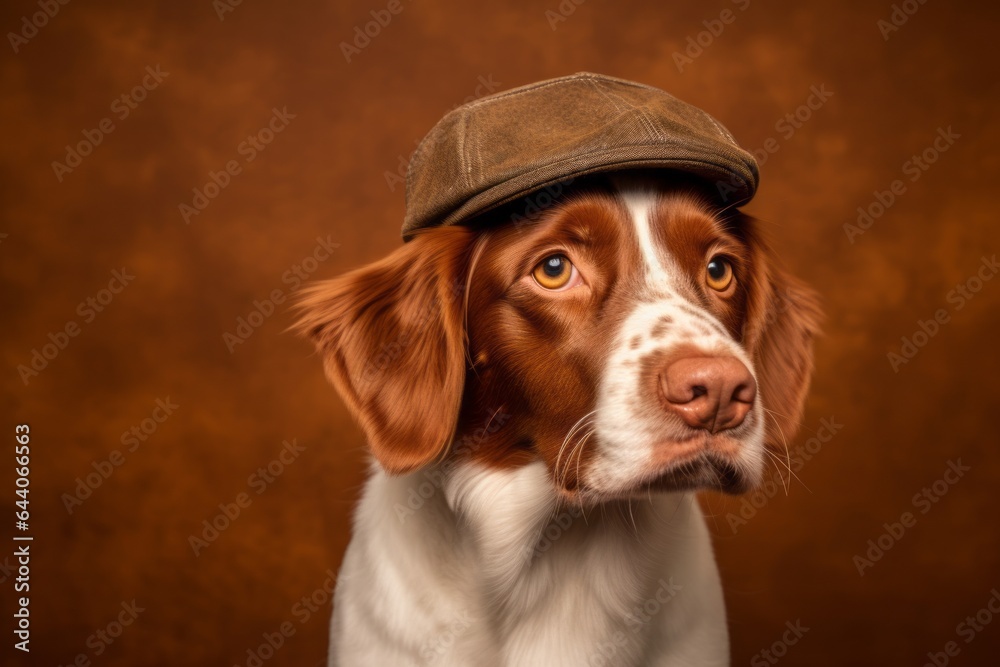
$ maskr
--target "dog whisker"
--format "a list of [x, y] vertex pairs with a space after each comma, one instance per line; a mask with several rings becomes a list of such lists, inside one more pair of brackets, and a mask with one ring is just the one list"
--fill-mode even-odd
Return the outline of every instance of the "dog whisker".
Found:
[[584, 446], [591, 436], [596, 432], [596, 428], [591, 428], [583, 437], [575, 450], [577, 463], [576, 464], [576, 480], [577, 486], [579, 486], [580, 480], [580, 465], [584, 451]]
[[[579, 449], [593, 431], [593, 427], [589, 425], [589, 421], [596, 416], [597, 411], [595, 410], [587, 413], [573, 424], [567, 433], [562, 444], [559, 449], [554, 466], [556, 477], [562, 487], [564, 486], [569, 473], [569, 469], [572, 464], [572, 456]], [[573, 438], [581, 431], [589, 427], [591, 429], [584, 437], [580, 443], [572, 444]], [[564, 468], [560, 465], [568, 447], [570, 450], [566, 457], [566, 464]]]

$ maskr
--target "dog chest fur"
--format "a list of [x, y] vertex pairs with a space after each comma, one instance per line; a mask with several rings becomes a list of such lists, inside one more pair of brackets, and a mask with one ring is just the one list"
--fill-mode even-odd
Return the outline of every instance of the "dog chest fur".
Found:
[[[693, 493], [659, 494], [650, 501], [609, 505], [584, 513], [560, 507], [541, 463], [506, 472], [466, 464], [390, 478], [375, 466], [355, 516], [355, 536], [347, 552], [337, 584], [332, 631], [331, 667], [371, 664], [504, 667], [539, 665], [728, 665], [728, 641], [722, 592], [705, 524]], [[414, 509], [414, 497], [424, 501]]]

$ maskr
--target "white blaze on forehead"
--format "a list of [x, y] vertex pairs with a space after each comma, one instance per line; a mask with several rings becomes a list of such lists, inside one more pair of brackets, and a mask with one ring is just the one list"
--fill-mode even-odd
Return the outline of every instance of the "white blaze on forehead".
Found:
[[670, 284], [677, 272], [666, 253], [659, 251], [653, 238], [652, 226], [657, 198], [657, 193], [653, 190], [634, 185], [618, 184], [619, 196], [625, 205], [634, 228], [644, 265], [648, 285], [661, 289]]
[[647, 275], [651, 280], [662, 283], [668, 279], [668, 275], [658, 255], [653, 241], [651, 228], [655, 194], [649, 190], [631, 189], [623, 189], [620, 195], [626, 206], [636, 232]]
[[[694, 346], [707, 355], [732, 356], [739, 360], [757, 377], [750, 355], [732, 336], [716, 316], [680, 287], [689, 281], [668, 247], [657, 246], [653, 225], [659, 197], [656, 189], [645, 184], [613, 179], [632, 224], [644, 267], [647, 289], [621, 324], [614, 348], [607, 362], [598, 390], [593, 457], [583, 474], [583, 487], [606, 493], [631, 492], [644, 482], [655, 468], [659, 450], [690, 438], [687, 428], [659, 418], [656, 402], [650, 403], [644, 393], [644, 360], [659, 352], [667, 354], [683, 346]], [[753, 480], [763, 466], [764, 415], [758, 400], [746, 421], [729, 434], [740, 443], [740, 453], [734, 461]], [[657, 327], [663, 330], [653, 336]]]

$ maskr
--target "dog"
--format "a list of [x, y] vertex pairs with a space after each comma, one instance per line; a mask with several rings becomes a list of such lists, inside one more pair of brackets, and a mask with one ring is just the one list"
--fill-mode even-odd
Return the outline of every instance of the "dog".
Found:
[[385, 259], [308, 289], [298, 329], [314, 342], [330, 379], [362, 429], [374, 458], [336, 586], [329, 665], [624, 666], [728, 665], [729, 647], [722, 589], [706, 525], [694, 493], [705, 488], [737, 495], [755, 487], [769, 458], [783, 457], [800, 418], [812, 370], [812, 343], [820, 314], [813, 292], [782, 269], [761, 235], [761, 222], [713, 202], [704, 191], [678, 177], [623, 172], [577, 181], [550, 206], [515, 224], [452, 225], [424, 229]]

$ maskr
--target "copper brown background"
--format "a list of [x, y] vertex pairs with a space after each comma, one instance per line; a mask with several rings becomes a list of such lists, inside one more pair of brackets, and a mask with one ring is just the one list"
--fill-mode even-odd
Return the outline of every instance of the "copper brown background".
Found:
[[[580, 70], [596, 71], [657, 85], [717, 116], [751, 150], [776, 137], [780, 148], [762, 165], [762, 187], [748, 211], [770, 221], [775, 244], [792, 268], [822, 292], [827, 318], [800, 444], [830, 416], [845, 426], [801, 471], [787, 498], [782, 491], [734, 535], [724, 516], [739, 504], [711, 501], [730, 614], [734, 664], [746, 664], [797, 618], [810, 629], [782, 665], [923, 664], [927, 653], [958, 639], [957, 665], [985, 664], [1000, 648], [1000, 621], [964, 644], [955, 626], [982, 607], [1000, 581], [997, 505], [1000, 471], [996, 422], [1000, 280], [989, 282], [961, 311], [953, 312], [945, 294], [1000, 248], [996, 225], [998, 64], [998, 8], [929, 0], [886, 42], [875, 24], [893, 11], [887, 2], [751, 3], [744, 12], [731, 2], [670, 3], [588, 0], [552, 30], [544, 13], [559, 2], [411, 2], [348, 64], [338, 46], [386, 2], [243, 2], [220, 21], [210, 0], [182, 3], [70, 2], [15, 55], [5, 40], [0, 68], [3, 145], [0, 180], [4, 430], [26, 421], [32, 426], [32, 664], [67, 664], [84, 652], [98, 665], [243, 665], [264, 634], [291, 620], [298, 631], [267, 664], [318, 665], [325, 659], [327, 611], [300, 625], [291, 605], [320, 586], [347, 544], [349, 512], [363, 478], [363, 443], [306, 343], [284, 332], [292, 317], [283, 307], [230, 355], [221, 336], [282, 282], [281, 275], [328, 235], [339, 247], [312, 277], [329, 277], [396, 248], [404, 206], [402, 187], [388, 188], [386, 176], [445, 111], [475, 93], [481, 77], [505, 88]], [[276, 457], [283, 439], [296, 438], [307, 450], [197, 558], [187, 538], [247, 486], [247, 476]], [[902, 164], [949, 125], [962, 137], [862, 236], [849, 243], [842, 226], [902, 174]], [[862, 578], [851, 561], [957, 458], [972, 469]], [[121, 433], [150, 415], [155, 399], [169, 397], [181, 407], [70, 516], [59, 498], [117, 448]], [[170, 75], [70, 174], [58, 183], [50, 164], [107, 115], [111, 101], [140, 82], [145, 67], [159, 65]], [[16, 370], [76, 313], [77, 303], [106, 286], [112, 270], [123, 266], [137, 278], [26, 386]], [[177, 209], [237, 152], [238, 144], [283, 106], [297, 117], [188, 225]], [[954, 315], [913, 359], [894, 373], [885, 356], [940, 307]], [[682, 73], [671, 57], [727, 6], [738, 16]], [[85, 642], [133, 597], [146, 611], [98, 658]], [[781, 137], [774, 123], [805, 101], [813, 84], [835, 93], [790, 139]], [[12, 661], [12, 579], [3, 575], [2, 661]], [[4, 536], [13, 529], [13, 460], [0, 465]], [[0, 9], [0, 29], [15, 31], [36, 3], [17, 0]]]

